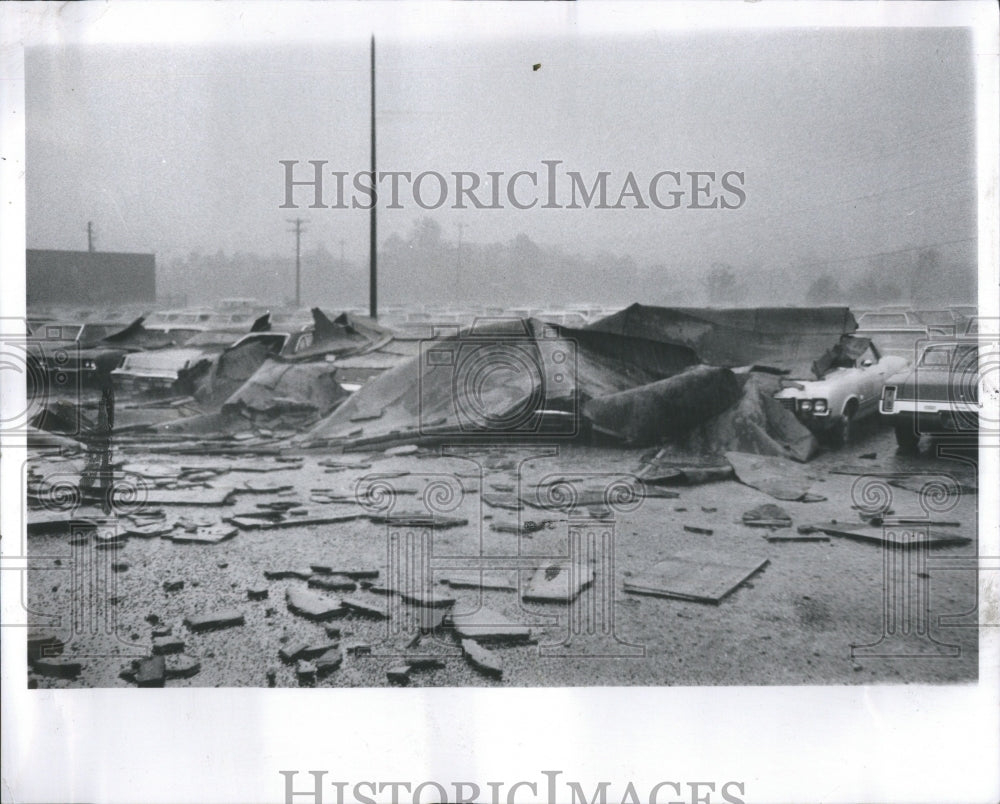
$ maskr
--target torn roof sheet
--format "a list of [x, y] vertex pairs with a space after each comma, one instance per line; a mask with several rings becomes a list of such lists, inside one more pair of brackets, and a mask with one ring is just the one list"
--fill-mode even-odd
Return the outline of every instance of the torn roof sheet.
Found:
[[857, 330], [857, 323], [847, 307], [769, 308], [726, 309], [657, 307], [634, 304], [629, 307], [588, 326], [586, 330], [642, 339], [655, 343], [684, 346], [694, 351], [702, 363], [724, 367], [761, 366], [786, 371], [800, 371], [802, 366], [808, 368], [844, 335]]

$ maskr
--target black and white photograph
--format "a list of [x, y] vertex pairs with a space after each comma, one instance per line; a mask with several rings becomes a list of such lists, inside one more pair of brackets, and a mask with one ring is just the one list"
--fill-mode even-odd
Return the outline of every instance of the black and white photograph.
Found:
[[[265, 728], [267, 701], [288, 701], [359, 729], [365, 700], [407, 719], [431, 701], [511, 702], [523, 738], [544, 745], [547, 700], [570, 694], [580, 711], [623, 709], [613, 733], [643, 740], [642, 716], [697, 718], [698, 700], [747, 695], [734, 724], [779, 694], [845, 701], [827, 737], [877, 741], [882, 719], [901, 718], [882, 737], [905, 732], [917, 688], [945, 719], [996, 701], [998, 368], [996, 7], [977, 3], [805, 3], [788, 25], [766, 3], [624, 4], [292, 4], [287, 20], [270, 4], [118, 4], [65, 10], [47, 3], [2, 15], [12, 22], [4, 104], [4, 194], [19, 205], [4, 212], [2, 348], [4, 683], [28, 707], [82, 699], [163, 710], [225, 700], [256, 713], [242, 741]], [[444, 801], [781, 801], [774, 782], [727, 774], [721, 753], [709, 770], [649, 780], [649, 759], [605, 786], [539, 758], [532, 776], [461, 782], [451, 760], [411, 760], [405, 793], [330, 756], [296, 765], [244, 757], [267, 781], [254, 793], [181, 786], [158, 800], [359, 801]], [[878, 784], [860, 770], [849, 785], [795, 788], [795, 800], [942, 800], [942, 788], [883, 766]], [[1000, 788], [996, 768], [977, 764], [996, 742], [996, 716], [985, 716], [948, 755], [978, 769], [955, 800], [989, 800]], [[81, 780], [71, 800], [128, 800], [129, 792]], [[793, 749], [804, 733], [787, 723], [779, 738]], [[444, 718], [423, 735], [417, 743], [447, 734]], [[66, 791], [51, 780], [25, 790]], [[378, 751], [367, 737], [349, 751]]]

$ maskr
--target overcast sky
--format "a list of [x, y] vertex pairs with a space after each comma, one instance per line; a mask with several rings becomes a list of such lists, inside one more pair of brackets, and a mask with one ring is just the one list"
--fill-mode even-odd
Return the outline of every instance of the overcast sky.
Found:
[[[631, 170], [644, 188], [659, 171], [741, 171], [746, 200], [738, 210], [643, 209], [611, 210], [440, 210], [426, 214], [405, 195], [404, 210], [380, 210], [380, 238], [407, 231], [420, 214], [435, 216], [450, 239], [462, 222], [466, 241], [507, 241], [519, 233], [581, 253], [630, 253], [640, 262], [700, 266], [716, 261], [820, 272], [872, 254], [938, 244], [945, 259], [975, 259], [974, 103], [970, 39], [959, 29], [822, 30], [690, 33], [484, 41], [379, 39], [376, 50], [379, 170], [507, 172], [542, 170], [541, 159], [556, 159], [590, 180], [608, 170], [612, 199]], [[309, 220], [305, 246], [321, 242], [336, 253], [343, 238], [348, 259], [367, 260], [367, 212], [352, 210], [279, 208], [284, 199], [282, 160], [328, 160], [328, 170], [368, 170], [369, 44], [361, 37], [353, 42], [324, 45], [168, 48], [161, 46], [34, 47], [26, 59], [27, 235], [30, 248], [86, 248], [86, 221], [94, 221], [100, 250], [155, 252], [160, 260], [194, 251], [285, 253], [292, 247], [286, 219], [297, 214]]]

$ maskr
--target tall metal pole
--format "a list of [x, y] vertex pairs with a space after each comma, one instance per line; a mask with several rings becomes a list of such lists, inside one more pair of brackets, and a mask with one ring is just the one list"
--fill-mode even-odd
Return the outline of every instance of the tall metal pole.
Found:
[[465, 226], [464, 222], [456, 224], [458, 231], [458, 242], [456, 260], [456, 275], [455, 280], [456, 296], [456, 300], [460, 300], [461, 294], [462, 249], [463, 233]]
[[88, 252], [93, 253], [95, 249], [94, 250], [93, 231], [93, 223], [88, 221], [87, 228]]
[[297, 310], [301, 305], [300, 298], [300, 286], [301, 266], [300, 255], [301, 235], [303, 231], [302, 225], [305, 221], [300, 217], [295, 219], [289, 219], [288, 222], [294, 224], [294, 228], [288, 231], [295, 232], [296, 240], [296, 267], [295, 290], [295, 306]]
[[[373, 195], [370, 213], [370, 315], [371, 319], [377, 319], [377, 191]], [[371, 77], [370, 127], [371, 139], [370, 150], [372, 183], [374, 188], [377, 182], [376, 163], [376, 129], [375, 108], [376, 90], [375, 67], [375, 39], [373, 34], [371, 40], [371, 63], [370, 67]]]

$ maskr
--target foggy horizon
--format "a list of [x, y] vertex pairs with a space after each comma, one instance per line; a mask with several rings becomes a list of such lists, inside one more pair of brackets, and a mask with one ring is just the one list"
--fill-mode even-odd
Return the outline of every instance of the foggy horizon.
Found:
[[[401, 209], [388, 209], [384, 182], [378, 200], [381, 299], [488, 301], [497, 295], [499, 270], [524, 305], [593, 299], [706, 301], [704, 276], [718, 265], [737, 276], [740, 300], [804, 301], [817, 277], [830, 276], [845, 294], [889, 270], [900, 297], [908, 295], [913, 273], [930, 260], [952, 278], [951, 296], [976, 292], [976, 197], [971, 39], [963, 29], [826, 29], [817, 31], [751, 31], [462, 42], [381, 38], [376, 42], [378, 170], [437, 174], [544, 171], [544, 160], [560, 160], [560, 171], [577, 171], [588, 185], [606, 171], [610, 206], [630, 173], [635, 175], [648, 207], [545, 209], [544, 181], [535, 208], [468, 209], [422, 209], [407, 195]], [[283, 160], [326, 162], [325, 171], [353, 174], [368, 170], [369, 41], [360, 37], [333, 45], [141, 48], [125, 46], [33, 46], [26, 57], [27, 247], [84, 250], [88, 220], [95, 224], [97, 250], [155, 252], [161, 293], [187, 293], [191, 301], [241, 292], [222, 276], [205, 276], [213, 256], [244, 265], [234, 281], [290, 296], [295, 246], [288, 219], [303, 217], [303, 300], [341, 282], [345, 304], [367, 298], [368, 212], [363, 209], [310, 208], [310, 188], [296, 187], [297, 208], [286, 208]], [[736, 208], [690, 209], [649, 206], [649, 178], [662, 172], [740, 172], [745, 200]], [[403, 259], [414, 231], [429, 219], [437, 230], [438, 244], [413, 260]]]

